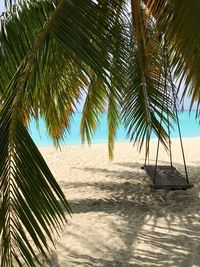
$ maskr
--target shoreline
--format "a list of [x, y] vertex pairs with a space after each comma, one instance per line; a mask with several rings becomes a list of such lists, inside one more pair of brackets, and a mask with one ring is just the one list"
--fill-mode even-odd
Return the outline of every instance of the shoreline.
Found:
[[[76, 143], [68, 144], [69, 143], [62, 144], [57, 148], [53, 144], [45, 145], [38, 145], [36, 144], [39, 149], [53, 148], [60, 150], [58, 149], [62, 148], [60, 149], [73, 146], [85, 147], [83, 146], [91, 147], [95, 145], [108, 145], [108, 143], [106, 142], [101, 142], [93, 143], [89, 144], [85, 142], [84, 144], [79, 143], [75, 144]], [[115, 141], [115, 145], [118, 144], [129, 144], [133, 145], [133, 142], [128, 140], [118, 140], [120, 141]], [[200, 136], [195, 136], [193, 137], [182, 137], [183, 142], [184, 141], [187, 141], [191, 139], [192, 140], [200, 140]], [[171, 138], [171, 141], [175, 141], [175, 142], [180, 140], [179, 137], [174, 137], [176, 138]], [[158, 139], [156, 138], [154, 138], [150, 140], [150, 144], [152, 142], [158, 141]], [[136, 144], [135, 146], [137, 146]]]

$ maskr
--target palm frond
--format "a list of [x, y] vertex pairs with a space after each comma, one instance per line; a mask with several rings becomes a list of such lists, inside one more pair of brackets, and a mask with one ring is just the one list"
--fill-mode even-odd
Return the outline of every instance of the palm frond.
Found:
[[3, 106], [1, 113], [0, 123], [1, 131], [0, 145], [2, 148], [2, 155], [0, 161], [1, 172], [0, 189], [3, 196], [3, 201], [0, 212], [1, 224], [1, 228], [0, 232], [2, 237], [1, 252], [1, 267], [13, 266], [15, 261], [20, 267], [22, 264], [20, 257], [25, 261], [28, 266], [38, 266], [35, 264], [40, 264], [38, 257], [32, 248], [34, 244], [38, 251], [47, 257], [48, 248], [47, 241], [49, 238], [53, 243], [53, 234], [50, 229], [58, 230], [66, 220], [66, 216], [65, 212], [71, 212], [64, 195], [47, 166], [41, 155], [32, 141], [22, 122], [21, 114], [23, 95], [26, 90], [27, 82], [39, 52], [49, 34], [49, 27], [56, 16], [62, 8], [62, 4], [55, 10], [43, 29], [38, 35], [31, 50], [27, 54], [21, 64], [7, 88]]
[[100, 116], [105, 110], [107, 95], [107, 91], [105, 87], [104, 83], [102, 83], [102, 80], [98, 79], [96, 75], [94, 73], [92, 77], [91, 76], [91, 81], [86, 92], [86, 97], [82, 112], [82, 115], [80, 129], [82, 141], [82, 143], [84, 143], [86, 138], [89, 144], [91, 144], [91, 138], [95, 131], [98, 124], [99, 124], [99, 120]]
[[108, 145], [109, 159], [111, 160], [113, 159], [114, 145], [118, 127], [121, 121], [120, 112], [121, 114], [120, 107], [118, 97], [116, 97], [116, 93], [115, 90], [110, 90], [108, 101], [108, 112], [107, 116], [108, 128]]
[[200, 80], [199, 76], [200, 56], [199, 44], [200, 38], [199, 28], [200, 26], [199, 16], [200, 8], [198, 1], [193, 0], [189, 2], [180, 0], [176, 1], [165, 1], [151, 0], [147, 1], [147, 6], [151, 14], [155, 17], [158, 30], [164, 34], [169, 46], [170, 54], [170, 63], [174, 74], [177, 79], [182, 82], [184, 86], [184, 91], [179, 93], [182, 94], [183, 99], [189, 95], [191, 100], [191, 108], [196, 101], [200, 104], [200, 96], [199, 92]]
[[[140, 5], [140, 10], [135, 13], [136, 18], [132, 19], [132, 28], [139, 27], [143, 27], [143, 29], [138, 31], [138, 35], [135, 37], [135, 30], [133, 33], [130, 46], [132, 50], [131, 53], [128, 78], [127, 83], [127, 87], [124, 98], [123, 114], [125, 125], [131, 140], [134, 140], [134, 143], [138, 142], [139, 149], [142, 148], [144, 141], [146, 142], [146, 147], [149, 147], [150, 133], [153, 131], [166, 147], [168, 136], [166, 129], [168, 121], [168, 117], [173, 119], [174, 117], [172, 105], [173, 101], [169, 86], [168, 76], [163, 68], [164, 64], [162, 40], [159, 40], [159, 34], [156, 32], [153, 21], [148, 17], [142, 7]], [[134, 24], [137, 20], [137, 25]], [[139, 19], [137, 17], [139, 12]]]
[[51, 14], [56, 7], [52, 3], [46, 2], [42, 4], [37, 4], [32, 5], [24, 4], [21, 8], [17, 8], [14, 13], [5, 12], [0, 18], [0, 24], [1, 28], [0, 35], [0, 41], [1, 45], [0, 52], [0, 91], [0, 96], [2, 97], [10, 81], [20, 65], [27, 53], [30, 51], [36, 37]]
[[[91, 79], [90, 86], [88, 87], [86, 101], [83, 110], [83, 114], [81, 124], [82, 141], [84, 142], [86, 136], [89, 143], [91, 142], [91, 137], [95, 130], [99, 122], [99, 117], [106, 109], [108, 113], [108, 147], [110, 160], [113, 156], [114, 144], [116, 133], [120, 120], [120, 111], [119, 104], [121, 100], [122, 91], [124, 90], [124, 80], [127, 56], [126, 49], [128, 37], [126, 33], [125, 24], [127, 19], [125, 12], [125, 1], [99, 1], [98, 5], [103, 9], [103, 14], [108, 14], [107, 16], [100, 14], [96, 21], [99, 21], [99, 31], [103, 37], [104, 44], [100, 46], [99, 54], [110, 62], [110, 68], [107, 74], [108, 83], [105, 83], [104, 80], [100, 79], [93, 73]], [[109, 27], [105, 29], [105, 25], [109, 25]], [[100, 35], [98, 38], [103, 39]]]
[[[48, 253], [48, 241], [54, 242], [54, 234], [60, 230], [66, 220], [66, 216], [65, 212], [71, 212], [68, 204], [64, 195], [37, 148], [30, 137], [27, 131], [19, 119], [13, 121], [12, 114], [9, 101], [5, 104], [1, 114], [0, 125], [1, 134], [0, 145], [2, 149], [0, 164], [1, 177], [0, 184], [0, 191], [3, 196], [3, 201], [0, 210], [1, 256], [1, 267], [14, 266], [14, 262], [22, 264], [22, 259], [26, 262], [27, 266], [37, 266], [42, 264], [39, 261], [37, 251], [47, 257]], [[12, 128], [15, 131], [13, 135]]]
[[109, 39], [111, 42], [110, 52], [112, 55], [112, 63], [111, 61], [112, 71], [110, 77], [110, 86], [108, 90], [108, 108], [107, 112], [108, 130], [108, 147], [109, 157], [111, 161], [113, 158], [114, 145], [117, 133], [117, 129], [121, 122], [121, 110], [123, 94], [126, 86], [125, 81], [126, 83], [127, 70], [129, 58], [130, 55], [128, 54], [129, 48], [129, 37], [130, 39], [128, 28], [128, 22], [127, 11], [125, 7], [123, 12], [119, 12], [112, 30], [112, 34]]
[[[24, 5], [8, 16], [2, 17], [2, 25], [3, 29], [0, 42], [2, 43], [1, 57], [7, 64], [8, 75], [1, 81], [2, 87], [1, 94], [4, 102], [0, 120], [2, 149], [0, 190], [3, 194], [3, 203], [1, 207], [1, 218], [6, 218], [0, 221], [2, 240], [2, 266], [12, 266], [15, 260], [20, 267], [23, 259], [28, 266], [37, 266], [34, 260], [39, 261], [34, 247], [46, 257], [48, 252], [46, 248], [48, 239], [53, 241], [52, 230], [56, 230], [58, 226], [62, 226], [65, 220], [65, 211], [70, 212], [66, 199], [31, 139], [25, 128], [31, 115], [38, 117], [38, 112], [45, 118], [49, 132], [57, 141], [70, 123], [70, 119], [77, 100], [81, 97], [82, 87], [88, 84], [88, 78], [92, 72], [99, 82], [98, 88], [109, 88], [109, 79], [111, 71], [110, 62], [111, 56], [108, 52], [103, 57], [98, 51], [104, 51], [108, 42], [106, 33], [112, 24], [112, 8], [106, 15], [103, 8], [92, 1], [75, 1], [61, 0], [58, 5], [53, 6], [47, 2], [42, 3], [40, 10], [40, 3], [36, 2], [32, 5]], [[33, 23], [30, 32], [24, 31], [15, 45], [16, 33], [20, 33], [29, 23]], [[6, 68], [0, 62], [0, 73], [6, 73]], [[39, 22], [34, 23], [34, 18], [38, 12], [40, 16]], [[103, 31], [98, 36], [98, 30], [101, 25]], [[40, 205], [36, 206], [36, 196], [40, 201]], [[13, 67], [9, 69], [12, 63], [14, 59]], [[41, 186], [37, 189], [38, 185], [40, 180]], [[97, 14], [100, 19], [96, 20]], [[29, 14], [31, 19], [28, 23]]]

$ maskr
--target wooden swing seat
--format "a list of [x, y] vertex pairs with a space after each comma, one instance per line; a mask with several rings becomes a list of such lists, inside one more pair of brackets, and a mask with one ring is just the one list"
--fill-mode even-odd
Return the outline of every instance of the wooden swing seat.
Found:
[[187, 182], [187, 181], [179, 171], [173, 166], [162, 165], [158, 165], [156, 169], [156, 175], [154, 179], [155, 167], [154, 165], [145, 165], [141, 168], [144, 169], [150, 178], [152, 183], [150, 186], [151, 187], [155, 189], [162, 189], [181, 190], [185, 190], [189, 188], [193, 187], [193, 185]]

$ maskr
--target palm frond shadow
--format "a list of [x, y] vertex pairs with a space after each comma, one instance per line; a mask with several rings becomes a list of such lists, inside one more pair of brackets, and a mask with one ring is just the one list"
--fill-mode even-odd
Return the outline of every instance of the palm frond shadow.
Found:
[[124, 167], [129, 167], [127, 168], [131, 167], [129, 168], [134, 167], [132, 168], [138, 167], [142, 167], [142, 164], [137, 162], [125, 162], [119, 163], [120, 162], [116, 163], [113, 164]]
[[[118, 183], [111, 182], [106, 184], [100, 182], [94, 183], [70, 183], [62, 184], [63, 189], [71, 188], [78, 189], [81, 187], [93, 187], [100, 190], [106, 191], [107, 197], [103, 199], [94, 199], [90, 198], [76, 199], [71, 200], [71, 206], [75, 216], [83, 216], [90, 218], [95, 213], [104, 214], [101, 216], [107, 216], [108, 220], [116, 215], [118, 220], [111, 222], [110, 234], [118, 237], [124, 245], [120, 248], [116, 249], [114, 244], [110, 246], [108, 240], [102, 237], [101, 244], [92, 239], [86, 233], [78, 232], [71, 232], [68, 229], [66, 233], [67, 238], [71, 238], [85, 249], [86, 253], [82, 253], [76, 251], [76, 247], [65, 246], [62, 240], [58, 243], [59, 251], [62, 251], [62, 257], [58, 259], [56, 267], [74, 266], [95, 267], [100, 266], [104, 267], [111, 266], [159, 266], [191, 266], [198, 265], [200, 261], [200, 257], [198, 252], [200, 243], [199, 230], [199, 225], [196, 218], [200, 215], [198, 208], [200, 201], [198, 191], [200, 184], [197, 177], [200, 177], [200, 167], [189, 166], [188, 169], [192, 183], [195, 183], [195, 188], [185, 191], [177, 191], [153, 190], [148, 187], [149, 182], [145, 173], [134, 170], [139, 167], [139, 164], [119, 163], [121, 167], [124, 166], [124, 171], [112, 171], [104, 168], [83, 168], [87, 172], [96, 172], [103, 173], [112, 178], [114, 176], [119, 178]], [[132, 182], [125, 167], [133, 167], [132, 177], [138, 177], [138, 183]], [[182, 165], [174, 164], [180, 169], [182, 169]], [[91, 248], [86, 247], [89, 242]], [[119, 181], [122, 177], [123, 181]], [[120, 220], [120, 224], [116, 221]], [[89, 226], [92, 228], [97, 226]]]

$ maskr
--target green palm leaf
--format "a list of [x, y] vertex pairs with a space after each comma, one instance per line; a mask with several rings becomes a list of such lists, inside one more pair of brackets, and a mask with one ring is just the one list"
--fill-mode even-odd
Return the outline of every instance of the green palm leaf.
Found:
[[[65, 211], [69, 213], [70, 209], [64, 195], [42, 157], [20, 120], [17, 120], [15, 127], [12, 123], [11, 112], [7, 113], [6, 109], [4, 109], [0, 120], [1, 126], [1, 133], [0, 144], [2, 151], [0, 162], [1, 169], [1, 182], [0, 187], [3, 197], [3, 202], [0, 210], [2, 243], [1, 251], [2, 257], [1, 262], [1, 266], [13, 266], [14, 260], [21, 257], [26, 260], [28, 266], [35, 266], [34, 259], [38, 261], [38, 257], [32, 247], [34, 243], [38, 251], [47, 256], [48, 248], [48, 240], [53, 241], [53, 237], [52, 230], [60, 229], [66, 219]], [[10, 135], [12, 126], [15, 128], [15, 135]]]
[[113, 160], [114, 145], [117, 133], [117, 129], [121, 122], [121, 110], [123, 94], [126, 87], [126, 82], [127, 70], [129, 58], [129, 38], [130, 38], [128, 26], [129, 20], [127, 13], [126, 6], [123, 6], [122, 2], [122, 9], [118, 10], [118, 14], [113, 25], [112, 34], [109, 39], [111, 46], [109, 51], [112, 55], [112, 63], [111, 61], [112, 71], [110, 77], [110, 86], [108, 90], [108, 108], [107, 112], [108, 130], [108, 146], [109, 158]]
[[[82, 93], [82, 87], [88, 84], [90, 73], [94, 73], [101, 85], [109, 87], [109, 79], [111, 70], [109, 61], [111, 57], [108, 53], [104, 58], [98, 53], [105, 48], [107, 36], [99, 37], [97, 33], [102, 20], [103, 22], [104, 34], [110, 26], [110, 20], [105, 18], [104, 10], [92, 1], [75, 2], [64, 0], [53, 6], [47, 2], [36, 2], [32, 5], [23, 5], [11, 13], [6, 13], [2, 18], [2, 35], [0, 40], [2, 44], [1, 57], [5, 63], [8, 56], [7, 68], [0, 62], [0, 72], [5, 74], [9, 70], [7, 75], [1, 80], [2, 88], [1, 94], [4, 102], [0, 118], [2, 156], [0, 160], [1, 173], [0, 188], [3, 198], [1, 208], [0, 231], [2, 239], [1, 256], [1, 266], [13, 266], [15, 261], [21, 267], [24, 260], [28, 266], [35, 266], [39, 265], [38, 252], [47, 258], [48, 252], [48, 240], [53, 241], [53, 231], [59, 230], [65, 221], [66, 212], [71, 212], [66, 199], [30, 137], [25, 127], [30, 119], [31, 114], [37, 118], [39, 113], [45, 118], [49, 132], [56, 142], [63, 136], [65, 129], [69, 127], [71, 116], [78, 100]], [[14, 39], [25, 27], [26, 23], [33, 26], [27, 34], [25, 30], [18, 40], [19, 50], [15, 46]], [[34, 19], [37, 13], [40, 15], [40, 21], [35, 23]], [[112, 13], [108, 13], [108, 18], [113, 18]], [[99, 14], [98, 24], [96, 20], [96, 14]], [[13, 67], [8, 69], [14, 59]]]
[[81, 130], [82, 143], [84, 143], [86, 138], [88, 143], [91, 144], [91, 137], [95, 131], [97, 126], [99, 123], [99, 118], [100, 116], [105, 110], [107, 95], [107, 91], [103, 82], [99, 79], [97, 77], [94, 73], [92, 78], [91, 76], [91, 81], [86, 92], [86, 97], [82, 113], [81, 123], [80, 132]]
[[[127, 54], [126, 52], [128, 36], [126, 30], [126, 24], [127, 18], [125, 12], [125, 5], [124, 1], [99, 1], [99, 5], [108, 16], [100, 16], [99, 19], [100, 22], [99, 29], [100, 34], [97, 36], [105, 36], [104, 43], [100, 47], [99, 54], [107, 59], [110, 63], [109, 73], [107, 74], [109, 83], [105, 83], [104, 79], [99, 79], [96, 74], [91, 74], [90, 83], [86, 93], [86, 98], [83, 110], [83, 114], [81, 122], [81, 126], [82, 142], [84, 142], [86, 138], [89, 143], [91, 143], [91, 137], [95, 131], [100, 121], [99, 119], [102, 113], [106, 110], [108, 114], [107, 116], [108, 120], [108, 142], [109, 158], [112, 159], [116, 132], [120, 122], [120, 103], [125, 84], [124, 85], [125, 70], [127, 66], [126, 62]], [[105, 28], [105, 25], [109, 25], [109, 28]], [[114, 8], [115, 12], [111, 12]]]
[[199, 74], [200, 52], [199, 47], [200, 35], [199, 30], [200, 24], [199, 17], [200, 7], [198, 1], [180, 1], [182, 0], [175, 1], [171, 1], [155, 0], [153, 1], [145, 1], [150, 13], [155, 17], [157, 26], [160, 32], [164, 34], [169, 46], [170, 54], [169, 58], [172, 69], [175, 76], [182, 84], [183, 92], [181, 92], [183, 99], [189, 95], [191, 100], [191, 109], [196, 100], [199, 104], [200, 100], [199, 87], [200, 83]]
[[[39, 152], [30, 137], [22, 123], [20, 108], [22, 101], [22, 97], [27, 85], [27, 80], [32, 71], [31, 67], [34, 63], [39, 50], [48, 35], [48, 23], [43, 31], [40, 32], [31, 50], [25, 57], [21, 65], [7, 89], [7, 96], [2, 109], [0, 122], [2, 155], [0, 160], [1, 174], [0, 187], [3, 197], [3, 202], [1, 206], [1, 228], [0, 230], [2, 238], [1, 259], [1, 266], [13, 266], [15, 261], [21, 266], [21, 261], [20, 257], [26, 262], [28, 266], [37, 266], [33, 259], [39, 262], [37, 256], [32, 248], [32, 243], [34, 243], [37, 250], [47, 257], [48, 246], [47, 245], [47, 238], [53, 242], [53, 236], [50, 229], [59, 229], [66, 220], [65, 216], [65, 211], [69, 213], [70, 209], [64, 195], [58, 185]], [[59, 12], [55, 10], [54, 16]], [[50, 25], [53, 18], [52, 16], [49, 23]]]
[[127, 83], [128, 85], [124, 94], [123, 115], [125, 126], [127, 129], [128, 137], [136, 143], [137, 142], [140, 150], [142, 147], [145, 140], [146, 144], [146, 147], [149, 147], [150, 135], [152, 130], [165, 146], [167, 145], [168, 135], [166, 129], [166, 127], [169, 121], [168, 117], [174, 119], [173, 106], [173, 101], [168, 74], [166, 74], [166, 66], [164, 69], [164, 58], [162, 40], [157, 39], [159, 35], [155, 28], [155, 25], [151, 19], [147, 17], [146, 12], [142, 10], [142, 6], [138, 5], [133, 14], [132, 23], [132, 34], [130, 46], [130, 54], [128, 78]]

